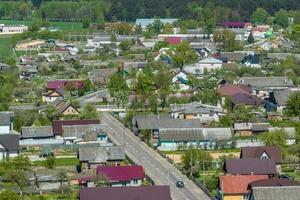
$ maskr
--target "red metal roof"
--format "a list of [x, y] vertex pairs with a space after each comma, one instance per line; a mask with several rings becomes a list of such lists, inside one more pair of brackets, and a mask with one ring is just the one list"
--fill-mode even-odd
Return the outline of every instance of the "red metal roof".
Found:
[[53, 81], [48, 81], [47, 84], [47, 89], [63, 89], [69, 85], [70, 85], [75, 88], [80, 89], [84, 88], [84, 85], [83, 80], [51, 80]]
[[142, 166], [100, 166], [98, 167], [97, 168], [97, 174], [100, 174], [104, 176], [110, 180], [111, 182], [128, 181], [133, 180], [144, 179], [145, 176], [144, 171]]
[[233, 22], [227, 21], [229, 22], [224, 22], [222, 23], [222, 27], [231, 28], [243, 28], [245, 26], [245, 22]]
[[220, 176], [219, 180], [220, 178], [219, 186], [223, 193], [224, 194], [243, 194], [248, 193], [247, 188], [249, 183], [259, 180], [269, 179], [267, 175], [222, 175], [224, 176]]
[[251, 92], [249, 91], [252, 91], [251, 86], [245, 85], [225, 84], [227, 85], [223, 85], [219, 88], [218, 89], [218, 93], [222, 96], [232, 96], [237, 94], [241, 94], [252, 95], [250, 94]]
[[88, 119], [90, 120], [55, 120], [52, 122], [53, 130], [54, 135], [62, 135], [63, 130], [63, 126], [70, 125], [83, 125], [96, 124], [100, 124], [100, 120], [96, 119], [91, 119], [93, 120]]
[[168, 37], [164, 40], [167, 42], [171, 45], [177, 45], [181, 43], [182, 38], [180, 37]]
[[79, 193], [79, 199], [82, 200], [171, 200], [171, 197], [170, 190], [169, 186], [140, 186], [138, 187], [106, 187], [96, 188], [98, 187], [90, 188], [80, 188]]
[[269, 156], [269, 157], [275, 161], [275, 163], [281, 163], [282, 159], [281, 156], [282, 156], [281, 152], [281, 148], [278, 146], [260, 146], [256, 147], [242, 147], [241, 149], [241, 153], [240, 157], [243, 158], [260, 158], [264, 152], [265, 153]]

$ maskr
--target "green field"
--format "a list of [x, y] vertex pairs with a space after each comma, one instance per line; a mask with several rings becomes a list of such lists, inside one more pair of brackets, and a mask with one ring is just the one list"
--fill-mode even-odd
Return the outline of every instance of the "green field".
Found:
[[[73, 157], [75, 158], [55, 158], [55, 166], [75, 166], [79, 164], [79, 161], [77, 157]], [[44, 166], [44, 161], [35, 161], [33, 162], [34, 166]]]
[[6, 58], [12, 55], [12, 43], [11, 36], [6, 36], [2, 35], [1, 37], [0, 35], [0, 58], [1, 60]]
[[[50, 22], [50, 26], [53, 27], [59, 27], [61, 30], [66, 31], [78, 30], [82, 29], [82, 22]], [[0, 24], [13, 25], [22, 25], [20, 24], [26, 25], [30, 25], [31, 21], [29, 20], [0, 20]]]

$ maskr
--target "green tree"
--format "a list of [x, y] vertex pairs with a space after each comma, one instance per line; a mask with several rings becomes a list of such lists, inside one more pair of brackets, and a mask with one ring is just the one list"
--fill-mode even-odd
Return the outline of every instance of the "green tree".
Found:
[[128, 40], [124, 41], [119, 44], [119, 46], [122, 51], [126, 51], [130, 50], [131, 44], [132, 43]]
[[110, 94], [114, 97], [116, 102], [118, 106], [123, 105], [123, 107], [127, 104], [128, 100], [129, 90], [128, 86], [124, 78], [120, 73], [115, 73], [110, 79], [108, 83], [108, 87]]
[[199, 177], [199, 174], [201, 171], [208, 170], [210, 169], [212, 165], [211, 164], [212, 160], [213, 160], [209, 153], [203, 150], [197, 149], [189, 149], [185, 151], [183, 156], [182, 158], [182, 162], [184, 169], [188, 175], [195, 177]]
[[159, 18], [158, 18], [156, 19], [155, 19], [153, 23], [152, 22], [151, 26], [156, 34], [162, 33], [161, 32], [163, 28], [163, 24]]
[[276, 24], [282, 27], [283, 28], [287, 28], [289, 24], [288, 21], [289, 15], [287, 11], [282, 9], [279, 10], [279, 11], [275, 13], [275, 17], [274, 20], [275, 24]]
[[60, 184], [61, 195], [62, 194], [64, 194], [65, 188], [63, 185], [63, 182], [69, 181], [69, 178], [66, 171], [64, 170], [60, 170], [57, 174], [57, 176], [56, 174], [58, 180]]
[[53, 169], [55, 166], [55, 160], [56, 160], [54, 156], [48, 156], [44, 162], [45, 167], [49, 169]]
[[292, 93], [289, 97], [287, 104], [286, 111], [286, 115], [290, 117], [299, 117], [300, 115], [300, 92], [294, 92], [296, 93]]
[[225, 51], [234, 51], [239, 49], [240, 47], [239, 42], [234, 38], [236, 38], [236, 34], [232, 31], [228, 30], [218, 30], [214, 32], [214, 41], [220, 44], [221, 45], [220, 47]]
[[163, 66], [159, 66], [158, 70], [154, 77], [154, 83], [158, 90], [159, 97], [161, 100], [161, 105], [163, 109], [166, 105], [167, 98], [171, 92], [171, 83], [172, 85], [171, 77], [170, 73], [168, 69], [165, 65], [161, 65]]
[[172, 61], [175, 67], [181, 67], [185, 65], [186, 64], [192, 63], [196, 61], [198, 57], [194, 49], [192, 48], [191, 47], [189, 43], [185, 41], [184, 41], [177, 45], [177, 46], [170, 49], [169, 51], [170, 53], [168, 54], [172, 57]]
[[249, 44], [253, 44], [255, 41], [252, 31], [251, 31], [247, 39], [247, 41]]
[[83, 119], [97, 119], [98, 117], [98, 115], [97, 110], [95, 106], [91, 104], [86, 104], [83, 108], [81, 112], [80, 113], [80, 118]]
[[260, 135], [259, 137], [260, 139], [265, 145], [270, 146], [278, 146], [285, 147], [286, 145], [286, 136], [285, 132], [284, 132], [280, 130], [280, 131], [267, 132]]
[[252, 13], [251, 17], [251, 21], [255, 24], [263, 24], [267, 22], [267, 19], [269, 15], [267, 11], [265, 9], [261, 8], [258, 8]]
[[255, 118], [253, 114], [250, 114], [251, 109], [242, 104], [238, 104], [240, 105], [236, 105], [233, 110], [234, 118], [235, 121], [238, 122], [251, 122], [255, 120]]
[[97, 24], [97, 28], [100, 29], [104, 29], [105, 25], [105, 21], [103, 13], [101, 13], [98, 17], [96, 22]]
[[90, 18], [86, 17], [83, 19], [82, 25], [83, 23], [83, 28], [86, 29], [90, 27], [90, 20], [91, 22]]
[[173, 32], [173, 30], [174, 26], [172, 24], [168, 23], [166, 24], [164, 24], [163, 29], [163, 33], [166, 34], [172, 34]]

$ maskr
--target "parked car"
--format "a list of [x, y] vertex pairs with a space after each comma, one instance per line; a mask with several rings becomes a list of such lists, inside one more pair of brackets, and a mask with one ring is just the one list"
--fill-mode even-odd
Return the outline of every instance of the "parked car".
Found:
[[176, 183], [176, 187], [180, 188], [184, 188], [184, 182], [182, 181], [177, 181]]

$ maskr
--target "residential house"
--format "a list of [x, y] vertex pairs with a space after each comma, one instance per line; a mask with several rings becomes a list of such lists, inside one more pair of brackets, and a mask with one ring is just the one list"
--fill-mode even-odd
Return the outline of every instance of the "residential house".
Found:
[[96, 85], [103, 85], [108, 83], [110, 77], [118, 71], [116, 68], [112, 68], [106, 69], [107, 68], [103, 69], [95, 69], [90, 72], [89, 73], [89, 77], [92, 82]]
[[64, 98], [64, 89], [61, 88], [59, 89], [48, 90], [47, 92], [43, 93], [42, 98], [42, 102], [44, 102], [49, 103], [54, 102], [58, 100], [63, 100]]
[[103, 131], [103, 126], [99, 124], [88, 124], [86, 125], [63, 125], [63, 133], [62, 135], [66, 143], [76, 143], [80, 142], [95, 141], [103, 143], [106, 143], [108, 140], [107, 134]]
[[227, 58], [229, 64], [230, 63], [241, 63], [244, 58], [246, 55], [246, 53], [244, 52], [221, 52], [220, 55], [222, 57]]
[[241, 104], [246, 106], [255, 107], [259, 107], [260, 103], [261, 103], [261, 99], [258, 97], [254, 95], [244, 94], [238, 93], [234, 95], [233, 95], [231, 100], [233, 107], [237, 105], [241, 105]]
[[258, 123], [247, 122], [243, 123], [234, 123], [234, 130], [236, 135], [241, 136], [246, 136], [257, 135], [269, 131], [267, 130], [271, 127], [269, 123]]
[[285, 77], [242, 77], [234, 82], [237, 84], [251, 85], [254, 91], [252, 93], [260, 97], [265, 97], [269, 96], [269, 91], [276, 90], [285, 89], [289, 88], [294, 87], [294, 85], [292, 81]]
[[176, 119], [169, 117], [171, 116], [159, 115], [154, 115], [152, 114], [148, 115], [138, 115], [134, 117], [132, 121], [133, 127], [133, 129], [136, 134], [140, 134], [143, 131], [148, 131], [151, 137], [151, 141], [155, 147], [156, 146], [158, 145], [158, 140], [160, 129], [167, 128], [176, 128], [180, 129], [193, 128], [202, 128], [202, 124], [206, 124], [208, 122], [201, 122], [200, 119], [192, 119], [188, 120], [182, 119]]
[[8, 134], [13, 130], [13, 126], [14, 112], [6, 111], [2, 112], [0, 112], [0, 135], [3, 134]]
[[242, 84], [237, 84], [239, 85], [233, 84], [226, 84], [224, 85], [220, 85], [220, 86], [217, 90], [218, 94], [223, 97], [231, 97], [237, 94], [240, 94], [251, 95], [252, 91], [252, 87], [250, 85]]
[[23, 80], [31, 81], [32, 80], [35, 78], [38, 71], [38, 68], [36, 66], [28, 65], [24, 65], [26, 66], [21, 66], [20, 73], [20, 79]]
[[300, 182], [294, 180], [286, 179], [273, 178], [271, 179], [264, 179], [251, 182], [248, 186], [248, 190], [252, 191], [251, 190], [256, 187], [281, 187], [296, 186], [300, 186]]
[[125, 160], [125, 155], [124, 148], [121, 146], [106, 145], [100, 144], [85, 144], [79, 146], [78, 155], [80, 166], [81, 171], [86, 172], [96, 172], [96, 168], [99, 166], [107, 166], [105, 165], [111, 166], [118, 165], [121, 161]]
[[256, 54], [254, 55], [248, 54], [250, 55], [245, 56], [243, 60], [242, 59], [241, 64], [245, 65], [246, 67], [257, 68], [261, 68], [260, 61], [260, 55]]
[[227, 142], [229, 146], [231, 143], [232, 136], [230, 128], [160, 128], [158, 135], [158, 149], [163, 150], [176, 150], [179, 148], [183, 148], [183, 149], [187, 148], [192, 147], [207, 149], [213, 149], [217, 147], [219, 142]]
[[54, 136], [60, 137], [63, 136], [63, 131], [64, 133], [63, 127], [66, 126], [84, 125], [91, 125], [100, 124], [100, 120], [96, 119], [89, 119], [87, 120], [54, 120], [52, 123]]
[[188, 76], [186, 72], [184, 71], [180, 71], [172, 77], [172, 83], [175, 88], [179, 87], [179, 90], [184, 91], [186, 91], [190, 89], [190, 85], [188, 83]]
[[39, 112], [42, 113], [46, 111], [49, 106], [53, 106], [55, 108], [56, 112], [56, 114], [61, 115], [65, 115], [63, 116], [70, 115], [77, 115], [79, 114], [79, 110], [73, 106], [70, 102], [66, 102], [66, 101], [60, 98], [58, 98], [52, 102], [48, 103], [50, 104], [43, 105], [39, 107], [38, 108]]
[[141, 186], [145, 177], [145, 175], [144, 170], [142, 166], [98, 166], [96, 171], [97, 175], [99, 175], [106, 178], [109, 183], [112, 187], [131, 186]]
[[39, 139], [52, 138], [54, 136], [53, 131], [53, 130], [52, 126], [30, 126], [28, 127], [22, 127], [21, 130], [21, 138], [24, 139]]
[[229, 28], [227, 29], [237, 28], [241, 29], [245, 28], [245, 26], [246, 22], [240, 22], [226, 21], [228, 22], [224, 22], [220, 25], [224, 28]]
[[19, 134], [0, 134], [0, 160], [8, 158], [12, 158], [17, 156], [19, 153], [19, 138], [20, 138]]
[[165, 47], [166, 48], [161, 48], [155, 55], [154, 60], [156, 61], [160, 61], [158, 60], [164, 61], [168, 64], [171, 64], [172, 63], [172, 59], [170, 55], [168, 54], [171, 53], [167, 51], [169, 51], [169, 48]]
[[276, 111], [282, 113], [286, 107], [288, 100], [290, 96], [291, 95], [297, 92], [300, 92], [300, 88], [287, 88], [287, 89], [271, 91], [269, 95], [269, 97], [266, 101], [265, 107], [268, 112], [272, 111]]
[[274, 186], [276, 187], [254, 187], [251, 192], [249, 200], [264, 200], [268, 199], [277, 200], [298, 200], [300, 195], [300, 186], [286, 186], [278, 187]]
[[82, 89], [84, 88], [84, 84], [83, 80], [70, 79], [68, 80], [52, 80], [47, 82], [47, 84], [46, 89], [49, 90], [64, 89], [69, 88], [73, 88], [79, 90], [77, 89]]
[[101, 199], [110, 200], [141, 200], [139, 199], [148, 200], [171, 200], [170, 186], [159, 186], [155, 185], [157, 186], [150, 186], [128, 187], [108, 187], [80, 188], [79, 191], [79, 200], [99, 200], [99, 196]]
[[281, 148], [278, 146], [261, 146], [257, 147], [243, 147], [241, 148], [240, 157], [242, 159], [254, 158], [259, 159], [271, 159], [275, 161], [275, 164], [281, 164], [282, 160]]
[[24, 32], [28, 30], [28, 26], [22, 25], [10, 25], [0, 24], [0, 34], [19, 34]]
[[224, 169], [225, 174], [232, 175], [267, 175], [271, 177], [275, 176], [277, 173], [275, 162], [275, 161], [271, 159], [248, 158], [246, 159], [227, 159], [225, 160]]
[[191, 102], [193, 103], [183, 104], [172, 104], [170, 105], [171, 109], [171, 116], [172, 118], [189, 119], [199, 119], [202, 121], [206, 121], [204, 120], [210, 121], [214, 121], [218, 122], [221, 116], [225, 115], [225, 114], [220, 107], [198, 103], [200, 102]]
[[243, 200], [248, 199], [248, 184], [254, 181], [263, 180], [269, 179], [267, 175], [224, 175], [219, 177], [218, 192], [217, 196], [218, 196], [217, 200]]

